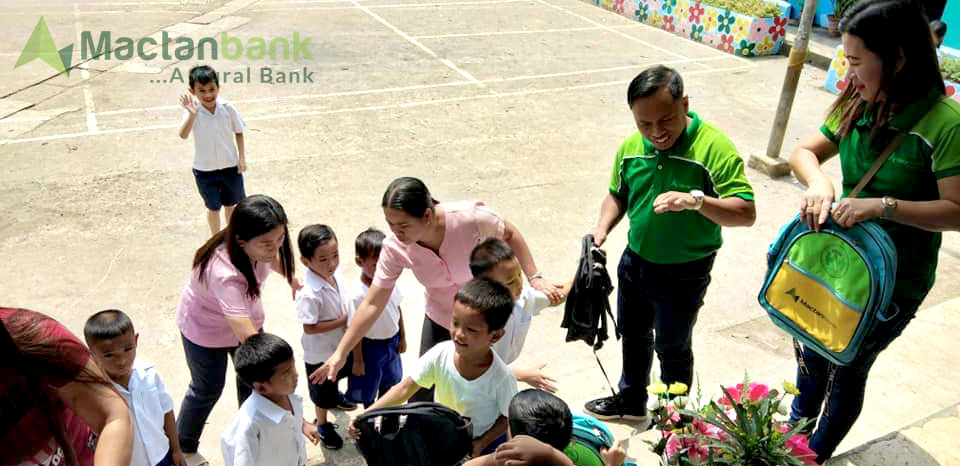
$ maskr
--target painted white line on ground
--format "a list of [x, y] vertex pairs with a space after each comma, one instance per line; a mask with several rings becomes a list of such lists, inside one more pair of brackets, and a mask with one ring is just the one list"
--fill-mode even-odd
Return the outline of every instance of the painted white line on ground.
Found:
[[[628, 39], [678, 58], [686, 59], [690, 58], [653, 44], [603, 24], [597, 22], [591, 19], [567, 9], [547, 2], [544, 0], [533, 0], [537, 2], [578, 18], [600, 28], [621, 36]], [[705, 68], [709, 67], [704, 64], [696, 62], [695, 63]]]
[[[431, 39], [490, 36], [505, 35], [542, 34], [550, 33], [601, 30], [602, 28], [594, 26], [589, 27], [545, 29], [537, 30], [524, 30], [508, 31], [490, 32], [468, 33], [461, 33], [413, 36], [415, 39]], [[642, 27], [642, 24], [634, 24], [630, 25], [610, 26], [619, 29], [629, 29]]]
[[452, 69], [468, 80], [480, 87], [486, 87], [484, 84], [467, 72], [458, 67], [451, 61], [442, 57], [413, 37], [400, 30], [380, 16], [375, 13], [365, 6], [361, 5], [357, 0], [351, 0], [351, 3], [357, 8], [361, 10], [394, 32], [432, 57], [437, 59], [446, 66]]
[[[85, 82], [89, 80], [90, 76], [88, 69], [87, 63], [83, 63], [79, 66], [82, 82], [82, 90], [84, 97], [84, 106], [88, 131], [94, 132], [98, 131], [98, 124], [96, 114], [95, 104], [92, 92], [89, 87]], [[75, 23], [76, 35], [78, 44], [82, 42], [81, 37], [81, 33], [83, 29], [79, 17], [80, 13], [79, 4], [74, 3]]]
[[38, 121], [46, 121], [52, 118], [49, 116], [36, 116], [32, 117], [9, 117], [0, 119], [0, 124], [7, 123], [23, 122]]
[[[78, 15], [92, 15], [115, 14], [181, 14], [198, 15], [203, 12], [192, 10], [91, 10], [89, 11], [81, 11]], [[26, 12], [1, 12], [5, 16], [37, 16], [37, 10]], [[50, 17], [56, 17], [59, 13], [55, 11], [51, 12], [44, 9], [45, 16]], [[70, 13], [62, 12], [65, 15]]]
[[[631, 80], [618, 80], [580, 85], [506, 92], [495, 94], [482, 94], [451, 98], [433, 99], [395, 104], [357, 107], [338, 109], [295, 112], [263, 115], [244, 118], [248, 121], [255, 121], [307, 116], [334, 114], [404, 108], [484, 99], [531, 95], [538, 94], [586, 89], [627, 84]], [[89, 136], [93, 136], [176, 128], [179, 124], [167, 124], [102, 130], [5, 140], [0, 140], [0, 145], [15, 144]], [[740, 66], [736, 67], [709, 69], [685, 72], [684, 76], [696, 75], [710, 73], [743, 71], [755, 68], [755, 66]]]
[[[414, 3], [367, 5], [368, 8], [384, 9], [387, 8], [407, 8], [411, 9], [432, 7], [433, 8], [459, 6], [469, 6], [474, 5], [478, 6], [503, 4], [510, 3], [532, 3], [532, 0], [491, 0], [487, 1], [465, 1], [443, 2]], [[356, 6], [324, 6], [322, 7], [302, 7], [280, 8], [260, 8], [249, 10], [253, 12], [280, 12], [287, 11], [294, 12], [306, 10], [343, 10], [356, 8]]]

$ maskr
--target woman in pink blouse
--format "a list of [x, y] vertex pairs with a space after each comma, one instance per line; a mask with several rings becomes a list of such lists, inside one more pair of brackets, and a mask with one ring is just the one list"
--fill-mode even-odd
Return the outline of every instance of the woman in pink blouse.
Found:
[[392, 233], [384, 240], [373, 281], [351, 324], [336, 351], [323, 366], [311, 375], [311, 380], [321, 380], [329, 374], [336, 374], [344, 363], [345, 357], [382, 313], [398, 278], [404, 269], [411, 269], [418, 280], [425, 288], [426, 304], [420, 351], [421, 355], [438, 343], [450, 339], [449, 331], [455, 294], [461, 286], [472, 278], [469, 266], [469, 256], [475, 245], [489, 237], [503, 239], [513, 249], [532, 287], [542, 291], [555, 303], [563, 299], [559, 288], [548, 281], [538, 271], [526, 242], [515, 226], [499, 217], [480, 202], [471, 201], [438, 203], [421, 180], [409, 177], [395, 179], [389, 186], [382, 199], [382, 208]]
[[[253, 195], [239, 202], [226, 229], [216, 234], [195, 253], [191, 278], [183, 290], [177, 312], [177, 320], [191, 377], [191, 381], [177, 417], [180, 443], [191, 464], [204, 464], [204, 460], [196, 454], [204, 424], [224, 388], [227, 361], [242, 341], [261, 330], [264, 318], [260, 287], [272, 269], [286, 278], [293, 288], [297, 287], [285, 213], [281, 205], [269, 196]], [[237, 378], [238, 397], [241, 404], [250, 394], [251, 389]]]

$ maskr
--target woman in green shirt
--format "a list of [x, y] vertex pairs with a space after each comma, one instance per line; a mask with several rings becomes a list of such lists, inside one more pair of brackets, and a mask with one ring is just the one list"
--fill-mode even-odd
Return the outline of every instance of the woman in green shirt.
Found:
[[[960, 104], [947, 98], [926, 19], [915, 4], [901, 0], [862, 1], [850, 9], [841, 22], [842, 39], [849, 65], [847, 87], [831, 108], [825, 124], [817, 134], [803, 141], [789, 160], [798, 179], [809, 187], [802, 196], [801, 211], [811, 226], [817, 228], [831, 216], [838, 225], [848, 227], [863, 221], [875, 220], [889, 233], [898, 251], [897, 281], [892, 301], [900, 308], [895, 318], [875, 328], [865, 353], [849, 366], [835, 366], [807, 348], [803, 352], [803, 367], [797, 372], [797, 386], [802, 394], [794, 400], [791, 419], [819, 419], [809, 444], [818, 455], [818, 463], [829, 459], [862, 410], [867, 374], [879, 353], [908, 325], [933, 283], [942, 231], [960, 230]], [[842, 193], [845, 197], [899, 133], [907, 134], [857, 199], [843, 198], [831, 209], [836, 198], [832, 182], [820, 165], [839, 152], [842, 171]]]

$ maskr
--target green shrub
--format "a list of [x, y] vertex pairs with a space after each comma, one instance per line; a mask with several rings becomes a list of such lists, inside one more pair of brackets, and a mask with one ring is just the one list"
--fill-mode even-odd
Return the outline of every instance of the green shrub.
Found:
[[940, 68], [943, 73], [945, 78], [948, 80], [960, 83], [960, 58], [956, 58], [947, 56], [942, 56], [940, 62]]
[[767, 17], [778, 16], [782, 13], [776, 3], [771, 2], [764, 0], [702, 0], [702, 3], [708, 5], [755, 17]]

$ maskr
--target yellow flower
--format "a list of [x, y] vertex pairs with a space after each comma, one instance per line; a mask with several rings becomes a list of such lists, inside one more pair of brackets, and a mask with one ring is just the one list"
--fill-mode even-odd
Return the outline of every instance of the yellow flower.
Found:
[[645, 388], [650, 393], [655, 395], [659, 395], [665, 393], [668, 389], [667, 385], [662, 382], [658, 380], [652, 383]]
[[744, 16], [736, 16], [735, 23], [732, 27], [732, 32], [735, 38], [735, 42], [738, 42], [750, 36], [750, 32], [751, 18]]
[[678, 0], [676, 7], [675, 15], [678, 19], [682, 17], [685, 22], [689, 16], [689, 12], [688, 10], [690, 6], [688, 0]]
[[655, 27], [659, 27], [663, 24], [662, 18], [659, 14], [658, 12], [652, 12], [649, 19], [651, 25]]
[[762, 42], [757, 43], [756, 51], [758, 55], [765, 55], [769, 53], [773, 48], [773, 44], [771, 41], [769, 36], [766, 36]]
[[799, 395], [800, 393], [796, 385], [784, 379], [783, 384], [784, 390], [788, 393], [795, 396]]
[[703, 22], [705, 34], [709, 32], [715, 32], [718, 27], [718, 20], [716, 10], [712, 9], [705, 12], [701, 20]]
[[681, 395], [686, 393], [689, 387], [684, 383], [680, 382], [671, 383], [668, 389], [668, 392], [673, 395]]

